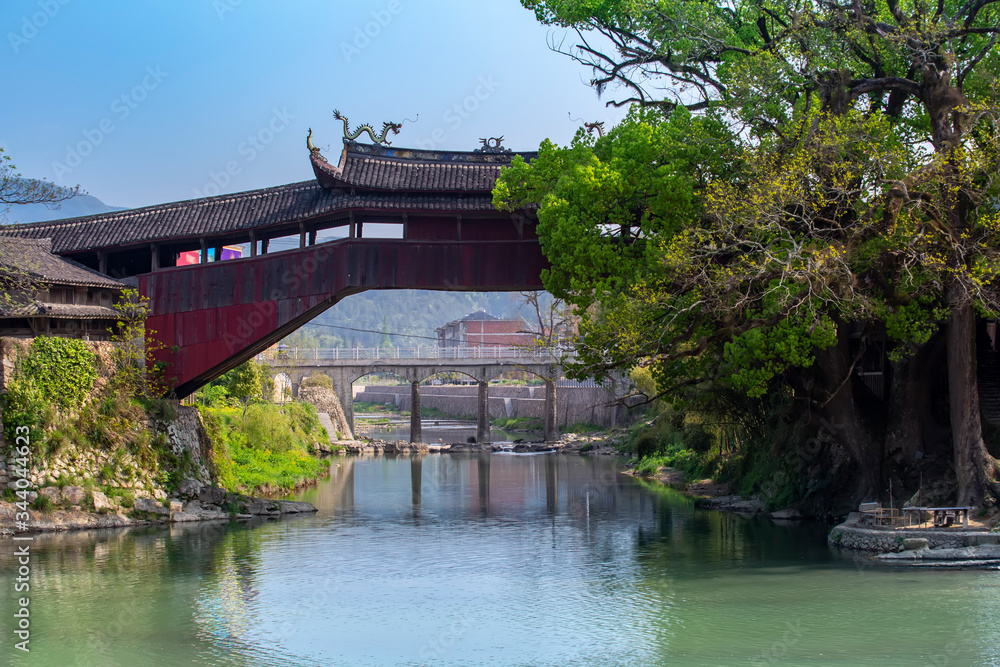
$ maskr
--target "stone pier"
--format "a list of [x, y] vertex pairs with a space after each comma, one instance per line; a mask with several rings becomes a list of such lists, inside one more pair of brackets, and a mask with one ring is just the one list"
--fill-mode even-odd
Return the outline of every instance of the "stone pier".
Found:
[[491, 443], [490, 426], [489, 401], [488, 385], [488, 381], [478, 381], [478, 388], [477, 434], [476, 439], [478, 443]]
[[545, 399], [544, 422], [544, 438], [547, 443], [556, 442], [560, 436], [558, 425], [557, 410], [556, 384], [551, 378], [545, 378]]
[[410, 427], [410, 443], [416, 443], [422, 442], [422, 427], [420, 401], [419, 382], [414, 380], [411, 384], [411, 404]]

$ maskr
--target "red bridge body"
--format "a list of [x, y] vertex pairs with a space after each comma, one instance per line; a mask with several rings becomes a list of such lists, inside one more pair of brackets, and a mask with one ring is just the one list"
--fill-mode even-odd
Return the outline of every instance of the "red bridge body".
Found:
[[417, 289], [474, 291], [501, 291], [542, 289], [540, 274], [548, 266], [537, 240], [509, 241], [423, 241], [380, 239], [349, 239], [239, 260], [170, 268], [139, 276], [140, 293], [149, 298], [152, 312], [146, 323], [160, 349], [155, 352], [156, 360], [165, 363], [167, 382], [180, 398], [267, 348], [344, 297], [369, 289]]

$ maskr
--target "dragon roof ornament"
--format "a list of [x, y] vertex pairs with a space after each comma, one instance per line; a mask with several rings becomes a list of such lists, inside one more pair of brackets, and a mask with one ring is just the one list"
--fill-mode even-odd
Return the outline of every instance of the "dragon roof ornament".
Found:
[[344, 128], [344, 138], [349, 141], [353, 141], [363, 133], [367, 133], [374, 144], [383, 144], [386, 146], [391, 146], [390, 142], [385, 139], [390, 131], [398, 135], [403, 124], [391, 122], [384, 122], [381, 133], [377, 135], [374, 129], [369, 124], [363, 124], [359, 126], [352, 132], [350, 129], [348, 118], [340, 113], [339, 110], [334, 110], [333, 114], [334, 118], [343, 122]]

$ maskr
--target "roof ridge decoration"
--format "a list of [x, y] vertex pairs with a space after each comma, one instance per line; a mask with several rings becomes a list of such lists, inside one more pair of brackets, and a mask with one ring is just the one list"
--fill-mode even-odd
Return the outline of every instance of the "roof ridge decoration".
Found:
[[313, 133], [311, 128], [309, 128], [306, 143], [307, 143], [307, 147], [310, 152], [311, 156], [324, 162], [327, 162], [326, 158], [321, 154], [319, 147], [315, 146], [312, 140], [312, 135]]
[[333, 113], [334, 118], [343, 122], [344, 128], [344, 138], [352, 141], [358, 138], [362, 133], [367, 132], [373, 143], [377, 145], [383, 144], [387, 146], [391, 146], [390, 142], [385, 140], [390, 130], [395, 134], [399, 134], [402, 124], [389, 121], [384, 122], [381, 134], [377, 136], [371, 125], [365, 124], [360, 125], [351, 133], [348, 118], [335, 109]]
[[500, 137], [480, 138], [482, 143], [482, 147], [473, 151], [475, 153], [498, 154], [509, 154], [513, 153], [512, 149], [506, 148], [501, 145], [505, 137], [502, 134]]

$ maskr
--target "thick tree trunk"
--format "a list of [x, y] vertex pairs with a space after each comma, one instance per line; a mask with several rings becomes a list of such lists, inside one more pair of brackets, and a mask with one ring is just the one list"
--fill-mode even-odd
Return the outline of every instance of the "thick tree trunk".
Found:
[[924, 439], [923, 426], [925, 417], [931, 410], [926, 378], [926, 350], [921, 350], [910, 357], [891, 363], [891, 377], [884, 448], [887, 458], [895, 461], [901, 471], [916, 461], [917, 453], [924, 451], [923, 439]]
[[947, 327], [948, 345], [948, 374], [950, 409], [955, 467], [958, 485], [957, 504], [982, 507], [995, 470], [995, 463], [983, 442], [977, 381], [975, 342], [975, 315], [972, 303], [961, 296], [965, 292], [956, 279], [948, 290], [949, 301], [952, 305]]
[[816, 359], [818, 368], [822, 377], [819, 386], [821, 390], [816, 398], [820, 402], [821, 427], [828, 432], [847, 450], [859, 467], [859, 484], [856, 492], [858, 500], [873, 500], [879, 497], [882, 490], [881, 441], [873, 438], [854, 400], [852, 382], [852, 359], [849, 353], [849, 340], [846, 334], [846, 327], [841, 324], [838, 344], [834, 347], [817, 353]]

